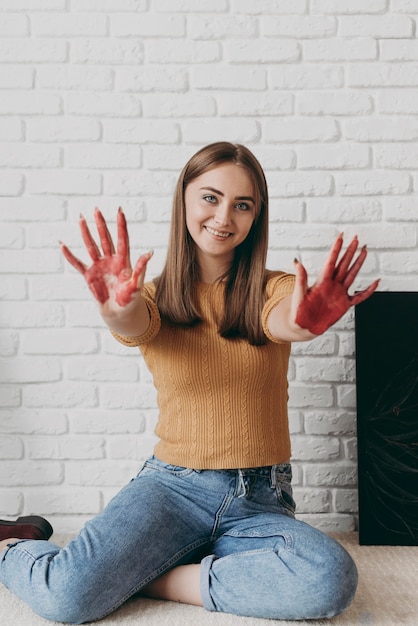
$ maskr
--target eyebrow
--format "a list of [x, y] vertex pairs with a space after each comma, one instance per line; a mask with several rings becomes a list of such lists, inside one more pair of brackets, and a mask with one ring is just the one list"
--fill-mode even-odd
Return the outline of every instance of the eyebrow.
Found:
[[[222, 197], [224, 197], [224, 193], [217, 189], [209, 186], [208, 187], [204, 187], [200, 188], [203, 192], [203, 190], [211, 191], [221, 196]], [[249, 196], [237, 196], [236, 198], [235, 196], [235, 200], [246, 201], [251, 201], [255, 205], [255, 201], [253, 197]]]

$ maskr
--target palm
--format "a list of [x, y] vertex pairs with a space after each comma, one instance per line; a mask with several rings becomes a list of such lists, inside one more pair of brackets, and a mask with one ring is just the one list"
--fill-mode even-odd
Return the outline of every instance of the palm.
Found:
[[313, 334], [318, 335], [324, 332], [347, 312], [351, 306], [358, 304], [368, 298], [376, 289], [379, 281], [376, 281], [364, 290], [352, 296], [348, 295], [348, 290], [358, 273], [367, 255], [366, 247], [362, 248], [356, 260], [351, 264], [358, 246], [357, 238], [354, 238], [337, 264], [338, 257], [342, 247], [343, 240], [341, 235], [336, 241], [325, 265], [317, 280], [312, 287], [308, 288], [307, 283], [307, 275], [305, 269], [299, 262], [297, 268], [297, 280], [292, 305], [296, 323], [301, 327], [307, 329]]
[[119, 307], [127, 307], [135, 301], [135, 297], [139, 292], [144, 280], [145, 269], [151, 254], [147, 253], [139, 258], [134, 268], [131, 267], [129, 249], [129, 241], [126, 222], [123, 212], [119, 209], [117, 218], [118, 236], [117, 249], [114, 245], [105, 221], [100, 211], [96, 209], [95, 218], [101, 244], [102, 253], [95, 242], [83, 217], [80, 218], [80, 229], [87, 250], [92, 260], [92, 264], [88, 268], [83, 262], [73, 255], [65, 245], [61, 244], [63, 253], [68, 262], [83, 275], [90, 289], [98, 302], [108, 313]]

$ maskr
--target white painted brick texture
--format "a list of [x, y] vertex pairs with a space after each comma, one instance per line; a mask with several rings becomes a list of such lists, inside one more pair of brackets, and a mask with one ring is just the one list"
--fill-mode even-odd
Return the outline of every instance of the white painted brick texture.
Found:
[[[355, 286], [361, 288], [380, 275], [382, 290], [418, 290], [418, 148], [418, 2], [414, 0], [259, 0], [211, 0], [2, 0], [0, 7], [0, 499], [0, 515], [47, 514], [58, 531], [77, 531], [86, 519], [98, 513], [113, 494], [135, 474], [152, 449], [157, 415], [156, 396], [151, 377], [137, 351], [119, 346], [103, 327], [96, 307], [80, 277], [63, 261], [57, 241], [62, 239], [85, 259], [76, 222], [81, 211], [91, 220], [95, 206], [101, 206], [114, 231], [117, 206], [123, 206], [130, 224], [133, 256], [155, 247], [148, 277], [158, 274], [163, 264], [168, 234], [172, 193], [178, 173], [190, 155], [205, 143], [225, 139], [247, 144], [260, 159], [266, 171], [271, 197], [270, 267], [292, 271], [294, 256], [302, 259], [313, 281], [337, 232], [358, 236], [369, 248], [369, 257]], [[295, 494], [300, 518], [325, 530], [351, 530], [357, 525], [355, 380], [353, 318], [352, 311], [314, 343], [294, 345], [288, 372]]]

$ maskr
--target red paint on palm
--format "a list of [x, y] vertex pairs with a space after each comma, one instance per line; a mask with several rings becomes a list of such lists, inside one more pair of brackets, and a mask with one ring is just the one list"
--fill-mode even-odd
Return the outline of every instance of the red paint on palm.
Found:
[[335, 242], [325, 265], [317, 280], [312, 287], [308, 288], [307, 283], [307, 274], [303, 265], [296, 261], [296, 283], [299, 296], [295, 321], [299, 326], [308, 330], [315, 335], [319, 335], [324, 332], [344, 315], [350, 307], [367, 299], [375, 290], [379, 284], [378, 280], [365, 289], [352, 296], [348, 295], [348, 290], [357, 275], [367, 256], [367, 250], [365, 245], [360, 251], [356, 259], [352, 262], [358, 247], [357, 237], [354, 238], [341, 258], [337, 263], [343, 242], [343, 238], [341, 234]]
[[83, 275], [96, 300], [102, 305], [112, 299], [121, 307], [125, 307], [132, 301], [134, 294], [138, 292], [138, 279], [144, 271], [152, 253], [148, 253], [140, 257], [132, 270], [130, 262], [129, 241], [125, 216], [120, 208], [117, 217], [118, 242], [116, 251], [103, 214], [96, 208], [95, 219], [103, 254], [94, 240], [83, 216], [80, 216], [80, 230], [87, 250], [92, 260], [92, 265], [89, 267], [76, 257], [72, 253], [65, 245], [61, 243], [61, 248], [66, 259], [73, 267]]

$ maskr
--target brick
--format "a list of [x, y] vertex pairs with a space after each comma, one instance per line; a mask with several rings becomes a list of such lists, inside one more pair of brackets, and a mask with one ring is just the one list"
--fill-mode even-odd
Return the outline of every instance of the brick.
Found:
[[381, 87], [385, 88], [392, 87], [409, 87], [418, 85], [418, 63], [381, 63], [377, 64], [362, 64], [352, 65], [347, 70], [347, 86], [352, 87]]
[[311, 12], [314, 14], [318, 13], [323, 14], [360, 14], [364, 13], [368, 14], [379, 13], [385, 13], [387, 10], [387, 4], [386, 0], [368, 0], [366, 5], [363, 0], [312, 0], [311, 7]]
[[185, 69], [172, 66], [166, 67], [159, 67], [151, 66], [137, 69], [127, 68], [116, 71], [116, 89], [120, 92], [156, 92], [160, 91], [169, 92], [186, 92], [188, 87], [188, 74]]
[[21, 395], [20, 388], [15, 385], [5, 385], [1, 384], [0, 387], [0, 404], [3, 408], [10, 407], [19, 407], [21, 402]]
[[334, 227], [319, 226], [312, 224], [302, 226], [298, 224], [289, 224], [273, 223], [270, 228], [270, 234], [273, 246], [277, 245], [291, 249], [294, 257], [294, 253], [295, 249], [305, 251], [303, 255], [303, 262], [305, 262], [307, 250], [321, 250], [321, 255], [324, 249], [328, 250], [330, 244], [338, 234], [338, 230]]
[[386, 221], [392, 222], [404, 221], [411, 222], [418, 221], [418, 216], [416, 198], [414, 197], [389, 197], [384, 199], [383, 202], [384, 216]]
[[293, 493], [293, 496], [296, 502], [298, 514], [309, 513], [325, 513], [330, 511], [330, 503], [331, 499], [329, 491], [325, 489], [304, 489], [296, 486]]
[[33, 168], [38, 167], [53, 168], [61, 166], [61, 149], [57, 147], [45, 146], [38, 144], [11, 144], [3, 143], [0, 147], [0, 167], [17, 168]]
[[69, 93], [67, 100], [67, 109], [69, 114], [87, 116], [91, 115], [95, 116], [126, 117], [135, 117], [141, 114], [141, 104], [139, 100], [136, 96], [124, 94], [106, 93], [101, 93], [97, 92], [93, 94], [87, 94]]
[[164, 195], [173, 191], [175, 184], [175, 177], [162, 172], [149, 172], [145, 177], [143, 172], [136, 174], [129, 171], [125, 172], [109, 172], [105, 177], [105, 194], [116, 196], [124, 195], [128, 196], [145, 195], [149, 193]]
[[325, 196], [330, 195], [333, 191], [333, 180], [332, 176], [326, 174], [320, 173], [286, 172], [276, 179], [270, 187], [273, 196], [285, 198], [290, 197]]
[[338, 437], [346, 435], [354, 436], [356, 433], [356, 416], [354, 412], [351, 412], [333, 409], [332, 411], [304, 411], [304, 424], [306, 434], [311, 435], [333, 436]]
[[10, 172], [6, 173], [0, 172], [0, 196], [16, 196], [21, 194], [23, 190], [24, 179], [22, 175], [17, 173], [12, 173]]
[[91, 299], [89, 301], [83, 302], [83, 306], [81, 308], [79, 302], [69, 302], [66, 306], [66, 322], [68, 327], [73, 327], [96, 328], [101, 325], [96, 302]]
[[337, 33], [338, 25], [337, 21], [334, 17], [310, 16], [291, 16], [277, 17], [270, 15], [265, 15], [260, 18], [260, 26], [262, 35], [269, 37], [291, 37], [299, 39], [307, 39], [329, 37]]
[[[0, 119], [0, 141], [21, 141], [23, 138], [23, 129], [22, 122], [17, 119]], [[1, 73], [1, 67], [0, 69], [0, 75]]]
[[58, 437], [49, 436], [37, 437], [32, 436], [27, 441], [28, 458], [38, 460], [52, 459], [57, 460], [82, 460], [99, 459], [104, 458], [105, 455], [103, 438], [88, 436], [67, 435]]
[[348, 333], [340, 332], [339, 339], [339, 350], [338, 354], [341, 356], [353, 358], [355, 357], [355, 338], [352, 333]]
[[299, 114], [320, 116], [325, 115], [345, 116], [356, 115], [365, 115], [373, 113], [374, 109], [374, 103], [372, 98], [368, 95], [356, 92], [327, 92], [323, 92], [302, 94], [297, 94], [297, 109]]
[[342, 442], [344, 450], [345, 458], [356, 461], [357, 459], [357, 438], [352, 438]]
[[48, 63], [53, 59], [55, 63], [60, 62], [64, 62], [68, 60], [67, 41], [60, 41], [41, 39], [18, 39], [4, 38], [0, 43], [0, 63], [19, 63]]
[[20, 198], [0, 199], [0, 213], [4, 222], [8, 221], [19, 222], [40, 222], [42, 223], [56, 220], [63, 219], [65, 214], [64, 205], [62, 198], [51, 197], [41, 199], [24, 197]]
[[381, 199], [369, 198], [357, 198], [310, 198], [307, 202], [307, 218], [309, 222], [332, 223], [348, 223], [377, 222], [381, 221], [383, 216], [382, 203]]
[[73, 357], [67, 360], [64, 366], [64, 370], [65, 378], [69, 380], [76, 380], [98, 382], [125, 382], [134, 382], [138, 380], [138, 368], [136, 364], [122, 357], [118, 357], [106, 358], [102, 356], [93, 356]]
[[15, 301], [19, 300], [23, 300], [27, 298], [27, 290], [25, 278], [22, 276], [19, 277], [15, 276], [8, 276], [2, 275], [0, 278], [0, 300], [11, 300]]
[[286, 116], [294, 113], [293, 95], [289, 94], [265, 93], [261, 99], [259, 92], [238, 92], [226, 93], [222, 92], [217, 97], [218, 110], [220, 116], [255, 116], [259, 117], [276, 116]]
[[64, 118], [60, 116], [56, 118], [47, 117], [43, 118], [36, 118], [27, 120], [27, 127], [28, 139], [33, 142], [42, 142], [46, 143], [55, 142], [63, 142], [67, 143], [87, 141], [96, 141], [100, 139], [101, 135], [101, 126], [99, 122], [90, 118], [84, 119], [79, 117], [75, 118]]
[[405, 193], [409, 193], [411, 189], [411, 177], [406, 173], [393, 171], [389, 172], [385, 171], [374, 171], [365, 173], [361, 172], [348, 172], [336, 175], [336, 187], [338, 191], [342, 196], [369, 195], [395, 195]]
[[39, 411], [19, 407], [12, 410], [3, 410], [0, 414], [3, 432], [28, 435], [62, 435], [68, 431], [67, 418], [65, 412], [60, 412], [55, 409], [51, 411], [45, 410], [42, 406]]
[[5, 516], [12, 516], [17, 517], [21, 513], [23, 505], [23, 496], [22, 492], [10, 489], [0, 490], [0, 515]]
[[10, 224], [3, 224], [0, 233], [0, 248], [18, 249], [22, 249], [24, 245], [24, 231], [21, 227]]
[[383, 40], [380, 45], [380, 50], [381, 52], [380, 57], [382, 61], [418, 61], [418, 42], [415, 40]]
[[155, 408], [155, 388], [151, 385], [141, 385], [141, 387], [134, 385], [124, 385], [120, 383], [116, 384], [108, 384], [103, 388], [101, 396], [101, 406], [106, 409], [140, 409]]
[[258, 0], [256, 3], [252, 0], [231, 0], [232, 14], [240, 13], [261, 15], [266, 14], [278, 14], [282, 15], [291, 14], [304, 14], [308, 11], [307, 0], [294, 0], [290, 3], [286, 0]]
[[343, 87], [344, 83], [344, 72], [342, 68], [335, 65], [289, 64], [290, 65], [275, 66], [269, 71], [270, 75], [270, 81], [273, 89], [293, 89], [297, 90], [322, 89], [331, 89]]
[[298, 151], [297, 161], [299, 169], [362, 169], [371, 167], [371, 152], [368, 146], [348, 144], [338, 144], [336, 145], [309, 145]]
[[370, 117], [372, 118], [363, 118], [354, 120], [348, 120], [344, 123], [343, 134], [344, 138], [347, 139], [362, 142], [415, 141], [418, 137], [418, 121], [413, 118]]
[[240, 64], [245, 63], [253, 64], [268, 63], [292, 62], [299, 60], [301, 56], [301, 52], [299, 44], [295, 41], [291, 40], [278, 40], [264, 39], [248, 40], [239, 39], [225, 42], [223, 47], [225, 59], [228, 62]]
[[315, 341], [303, 342], [295, 342], [292, 346], [292, 353], [294, 356], [299, 355], [299, 356], [320, 355], [322, 356], [327, 355], [331, 356], [336, 353], [337, 339], [337, 335], [330, 333], [325, 334], [315, 338]]
[[70, 422], [72, 432], [82, 434], [101, 434], [105, 435], [126, 434], [139, 434], [144, 432], [146, 427], [146, 418], [144, 413], [136, 410], [126, 410], [116, 413], [113, 410], [107, 411], [101, 409], [100, 411], [94, 410], [72, 411]]
[[292, 460], [303, 461], [324, 461], [337, 459], [340, 455], [340, 443], [339, 438], [327, 436], [318, 436], [296, 435], [292, 437]]
[[187, 26], [187, 31], [189, 36], [192, 40], [197, 39], [209, 40], [226, 39], [230, 39], [234, 37], [255, 37], [257, 34], [257, 20], [253, 17], [249, 16], [231, 15], [221, 16], [211, 15], [206, 17], [198, 16], [189, 16]]
[[409, 252], [400, 252], [382, 253], [380, 257], [381, 265], [381, 271], [384, 273], [399, 275], [405, 275], [418, 272], [418, 252], [407, 251]]
[[16, 355], [19, 344], [19, 337], [18, 333], [14, 332], [7, 331], [5, 332], [0, 332], [0, 355], [4, 357], [8, 357]]
[[179, 127], [177, 123], [170, 120], [154, 120], [150, 119], [134, 120], [124, 120], [118, 119], [112, 120], [108, 119], [103, 121], [104, 133], [104, 138], [105, 142], [122, 143], [159, 144], [177, 143], [180, 136]]
[[[32, 93], [22, 90], [20, 91], [3, 91], [0, 101], [0, 115], [57, 115], [61, 113], [62, 108], [61, 97], [54, 94]], [[28, 93], [30, 93], [30, 98], [28, 97]]]
[[352, 383], [354, 381], [355, 369], [354, 361], [340, 358], [317, 358], [308, 358], [296, 363], [296, 376], [297, 380], [307, 382], [348, 382]]
[[23, 459], [23, 444], [20, 438], [13, 436], [7, 436], [3, 434], [0, 440], [0, 459], [2, 460]]
[[378, 50], [377, 43], [373, 38], [359, 37], [343, 39], [341, 38], [310, 40], [303, 41], [303, 57], [305, 61], [343, 62], [368, 61], [374, 60], [378, 58]]
[[24, 383], [47, 382], [57, 381], [61, 379], [61, 367], [58, 359], [48, 358], [24, 357], [17, 357], [13, 359], [0, 359], [0, 365], [4, 371], [2, 375], [2, 380], [7, 383]]
[[162, 63], [166, 64], [181, 63], [187, 64], [208, 63], [213, 63], [221, 60], [222, 52], [219, 41], [194, 41], [189, 39], [185, 40], [156, 39], [154, 40], [144, 40], [145, 59], [150, 63]]
[[146, 94], [142, 99], [144, 110], [144, 117], [152, 117], [173, 118], [214, 116], [216, 112], [216, 108], [215, 99], [211, 96], [194, 93], [180, 94], [172, 93], [169, 98], [164, 94]]
[[410, 38], [414, 36], [414, 22], [410, 16], [393, 15], [367, 15], [343, 16], [339, 18], [339, 30], [338, 32], [340, 37], [360, 37], [391, 38]]
[[196, 144], [200, 145], [220, 140], [249, 144], [259, 140], [260, 136], [260, 128], [258, 122], [252, 119], [215, 119], [211, 120], [188, 120], [183, 126], [183, 135], [184, 139], [187, 144]]
[[307, 514], [297, 515], [295, 519], [299, 519], [323, 532], [327, 534], [350, 532], [356, 530], [356, 521], [352, 515], [347, 515], [331, 513], [332, 514]]
[[22, 398], [22, 403], [24, 407], [47, 408], [60, 408], [83, 407], [90, 408], [97, 405], [97, 391], [95, 387], [89, 383], [85, 384], [78, 382], [72, 382], [67, 381], [50, 384], [44, 384], [28, 385], [23, 389]]
[[97, 36], [107, 36], [107, 20], [106, 15], [102, 15], [97, 13], [93, 15], [78, 15], [74, 13], [57, 14], [49, 13], [44, 13], [41, 15], [31, 15], [31, 34], [36, 37], [56, 37], [61, 38]]
[[[173, 171], [177, 174], [180, 172], [184, 165], [194, 153], [194, 149], [189, 146], [151, 146], [144, 149], [144, 168], [152, 170], [160, 170], [162, 162], [165, 169]], [[155, 202], [161, 206], [161, 198], [156, 198]], [[154, 219], [153, 211], [150, 211], [149, 216]]]
[[138, 146], [114, 145], [107, 145], [102, 143], [90, 144], [81, 144], [68, 145], [65, 150], [65, 164], [70, 168], [103, 169], [127, 169], [131, 168], [136, 169], [141, 167], [141, 150]]
[[314, 407], [328, 407], [333, 406], [334, 400], [332, 387], [328, 385], [316, 385], [315, 387], [302, 385], [292, 384], [289, 388], [289, 407], [293, 408]]
[[129, 37], [152, 38], [164, 37], [177, 38], [184, 37], [186, 33], [186, 22], [183, 16], [155, 14], [157, 15], [121, 15], [110, 16], [110, 32], [113, 37]]
[[54, 354], [61, 355], [68, 355], [91, 354], [97, 353], [98, 349], [98, 340], [97, 333], [90, 330], [79, 329], [75, 330], [68, 329], [43, 331], [38, 329], [35, 331], [28, 331], [24, 333], [21, 342], [21, 349], [24, 355], [50, 355]]
[[108, 13], [117, 12], [140, 12], [148, 10], [148, 0], [72, 0], [71, 5], [72, 12], [93, 12], [97, 13], [104, 12]]
[[263, 126], [263, 135], [267, 142], [287, 142], [291, 143], [296, 142], [334, 142], [340, 137], [340, 130], [335, 120], [331, 119], [317, 119], [314, 124], [310, 118], [303, 118], [295, 117], [282, 120], [267, 120]]
[[384, 144], [376, 145], [374, 148], [375, 163], [378, 168], [389, 169], [418, 169], [418, 156], [413, 150], [412, 152], [410, 143], [406, 144], [392, 144]]
[[154, 0], [153, 7], [157, 13], [171, 12], [182, 12], [186, 13], [209, 12], [213, 13], [218, 12], [224, 12], [228, 11], [228, 0], [212, 0], [210, 6], [202, 4], [201, 0]]
[[30, 303], [26, 302], [4, 302], [1, 308], [0, 315], [0, 328], [40, 328], [59, 327], [64, 325], [64, 312], [62, 306], [48, 303]]
[[129, 479], [137, 474], [140, 464], [140, 460], [132, 461], [118, 461], [105, 459], [101, 461], [94, 461], [87, 463], [78, 463], [70, 462], [66, 464], [66, 469], [67, 481], [70, 486], [74, 485], [83, 486], [120, 486], [128, 482]]
[[57, 514], [66, 515], [96, 514], [100, 512], [101, 508], [101, 502], [100, 493], [95, 490], [88, 490], [88, 491], [61, 486], [58, 490], [50, 489], [38, 489], [28, 491], [25, 497], [25, 506], [28, 511], [35, 512], [39, 515], [48, 516]]
[[109, 454], [111, 459], [130, 459], [134, 460], [145, 461], [152, 452], [153, 448], [157, 442], [157, 439], [154, 435], [153, 437], [145, 436], [135, 438], [122, 436], [112, 436], [109, 440]]
[[356, 464], [344, 462], [334, 462], [331, 464], [322, 463], [316, 464], [310, 464], [304, 465], [304, 474], [307, 486], [320, 487], [324, 487], [331, 485], [334, 487], [351, 487], [357, 485], [357, 469]]
[[143, 45], [141, 41], [136, 39], [125, 39], [127, 40], [103, 38], [104, 39], [83, 39], [71, 41], [70, 60], [76, 63], [107, 64], [135, 64], [142, 63], [143, 59]]
[[0, 8], [0, 11], [9, 11], [18, 12], [22, 10], [37, 11], [66, 11], [66, 0], [2, 0]]
[[44, 67], [40, 66], [37, 71], [37, 84], [41, 89], [68, 90], [93, 91], [105, 91], [113, 89], [114, 83], [113, 69], [93, 66], [70, 66], [66, 67], [62, 65], [56, 66], [50, 66]]
[[32, 89], [34, 84], [35, 71], [32, 68], [19, 66], [0, 66], [0, 85], [1, 89]]
[[[295, 169], [296, 163], [296, 156], [294, 150], [287, 146], [282, 148], [276, 147], [278, 146], [273, 147], [270, 145], [255, 145], [250, 147], [254, 154], [262, 164], [267, 179], [277, 176], [277, 171], [291, 169]], [[289, 216], [290, 221], [294, 221], [290, 218]]]
[[377, 108], [379, 113], [387, 114], [391, 115], [392, 114], [418, 115], [417, 89], [405, 89], [400, 90], [398, 89], [394, 90], [388, 89], [377, 94]]
[[57, 485], [62, 483], [64, 474], [62, 464], [54, 461], [42, 462], [33, 462], [21, 459], [17, 461], [11, 461], [3, 463], [3, 471], [0, 475], [0, 485], [13, 487], [20, 486], [29, 486], [40, 485], [44, 486], [51, 485]]
[[418, 12], [418, 0], [392, 0], [391, 6], [394, 12], [407, 13], [414, 13]]
[[339, 489], [335, 491], [334, 502], [334, 506], [337, 513], [356, 513], [358, 510], [358, 489]]
[[102, 187], [102, 178], [100, 174], [91, 172], [87, 173], [80, 171], [60, 171], [50, 172], [43, 170], [36, 172], [29, 172], [27, 175], [27, 188], [30, 193], [35, 194], [48, 194], [67, 195], [78, 194], [91, 195], [100, 194]]

